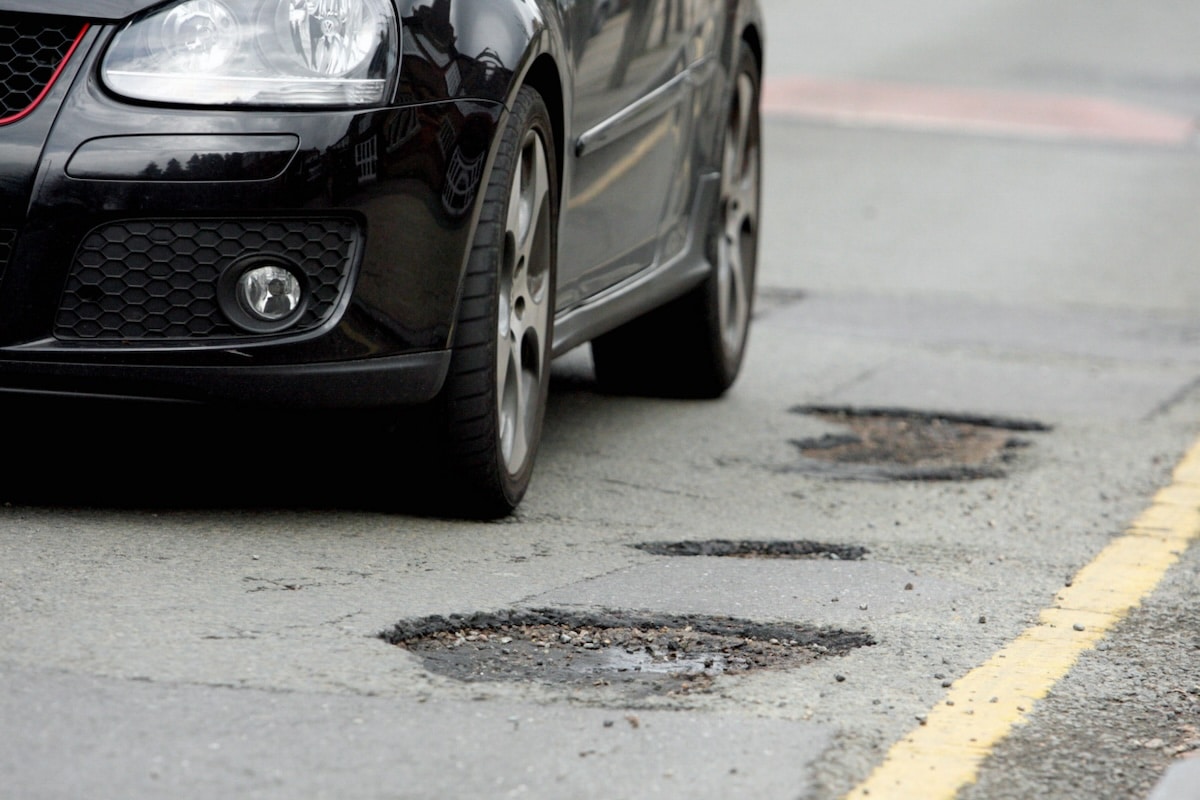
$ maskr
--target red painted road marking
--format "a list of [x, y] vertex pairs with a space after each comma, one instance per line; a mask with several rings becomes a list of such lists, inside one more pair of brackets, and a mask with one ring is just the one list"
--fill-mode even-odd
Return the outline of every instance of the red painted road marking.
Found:
[[966, 89], [799, 77], [768, 79], [764, 87], [763, 109], [766, 114], [865, 127], [882, 127], [1053, 139], [1077, 139], [1180, 147], [1196, 141], [1198, 130], [1196, 119], [1101, 98], [977, 89]]

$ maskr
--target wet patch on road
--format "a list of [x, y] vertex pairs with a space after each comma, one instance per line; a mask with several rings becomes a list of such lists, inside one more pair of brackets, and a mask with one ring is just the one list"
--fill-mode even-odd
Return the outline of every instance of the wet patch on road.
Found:
[[708, 540], [706, 541], [652, 542], [633, 545], [638, 549], [653, 555], [680, 557], [722, 557], [756, 559], [860, 560], [869, 552], [866, 548], [859, 546], [822, 543], [810, 541], [756, 541]]
[[760, 624], [738, 619], [692, 615], [680, 616], [616, 612], [576, 613], [549, 609], [432, 617], [400, 623], [380, 637], [417, 655], [430, 672], [467, 682], [533, 682], [572, 686], [618, 687], [637, 697], [706, 692], [718, 676], [742, 674], [757, 670], [794, 668], [875, 643], [866, 633], [788, 624]]
[[793, 413], [814, 416], [847, 429], [846, 433], [827, 434], [823, 437], [792, 441], [803, 458], [799, 464], [786, 467], [785, 471], [798, 471], [836, 479], [888, 481], [962, 481], [1006, 477], [1020, 451], [1033, 443], [1013, 434], [1048, 432], [1050, 427], [1034, 421], [963, 415], [948, 415], [896, 409], [861, 409], [819, 406], [803, 406], [792, 409]]

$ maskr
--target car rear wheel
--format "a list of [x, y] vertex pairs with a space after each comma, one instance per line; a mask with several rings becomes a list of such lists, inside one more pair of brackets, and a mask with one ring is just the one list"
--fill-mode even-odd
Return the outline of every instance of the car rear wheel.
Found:
[[521, 500], [529, 484], [543, 424], [549, 379], [556, 263], [557, 178], [550, 118], [539, 93], [527, 87], [520, 89], [502, 137], [467, 266], [447, 381], [437, 402], [441, 434], [440, 450], [446, 471], [445, 511], [467, 517], [492, 518], [509, 514]]
[[686, 295], [592, 341], [592, 353], [598, 381], [607, 388], [616, 392], [681, 397], [718, 397], [733, 384], [741, 368], [752, 315], [758, 244], [761, 173], [760, 72], [754, 55], [744, 48], [733, 81], [723, 140], [719, 205], [707, 228], [709, 258], [713, 268], [705, 282]]

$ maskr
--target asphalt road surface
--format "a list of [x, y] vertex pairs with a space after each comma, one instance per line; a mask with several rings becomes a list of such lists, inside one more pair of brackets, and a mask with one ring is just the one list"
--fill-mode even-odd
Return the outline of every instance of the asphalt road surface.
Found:
[[[584, 349], [557, 363], [543, 450], [530, 495], [512, 520], [476, 525], [381, 509], [401, 494], [406, 452], [378, 453], [363, 422], [42, 403], [6, 404], [8, 454], [0, 501], [0, 796], [16, 798], [964, 798], [1190, 798], [1200, 777], [1200, 549], [1200, 318], [1200, 159], [1193, 125], [1200, 105], [1199, 5], [1164, 0], [1025, 2], [763, 0], [769, 17], [765, 205], [759, 305], [744, 377], [723, 401], [692, 403], [601, 395]], [[365, 459], [380, 461], [377, 480], [354, 478]]]

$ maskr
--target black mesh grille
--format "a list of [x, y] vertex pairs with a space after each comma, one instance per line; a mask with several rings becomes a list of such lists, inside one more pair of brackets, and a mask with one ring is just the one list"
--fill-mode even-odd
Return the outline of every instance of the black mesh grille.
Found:
[[309, 301], [300, 320], [286, 331], [290, 335], [319, 327], [330, 319], [347, 284], [358, 237], [357, 225], [343, 219], [285, 220], [180, 220], [128, 221], [99, 227], [86, 236], [76, 255], [55, 322], [55, 337], [63, 340], [153, 342], [238, 338], [252, 336], [231, 323], [218, 306], [218, 279], [225, 268], [247, 255], [268, 254], [283, 256], [300, 267], [308, 281]]
[[17, 231], [9, 229], [0, 229], [0, 276], [1, 278], [4, 274], [12, 255], [17, 237]]
[[0, 13], [0, 124], [10, 122], [31, 109], [56, 75], [76, 39], [87, 27], [80, 21], [62, 17]]

